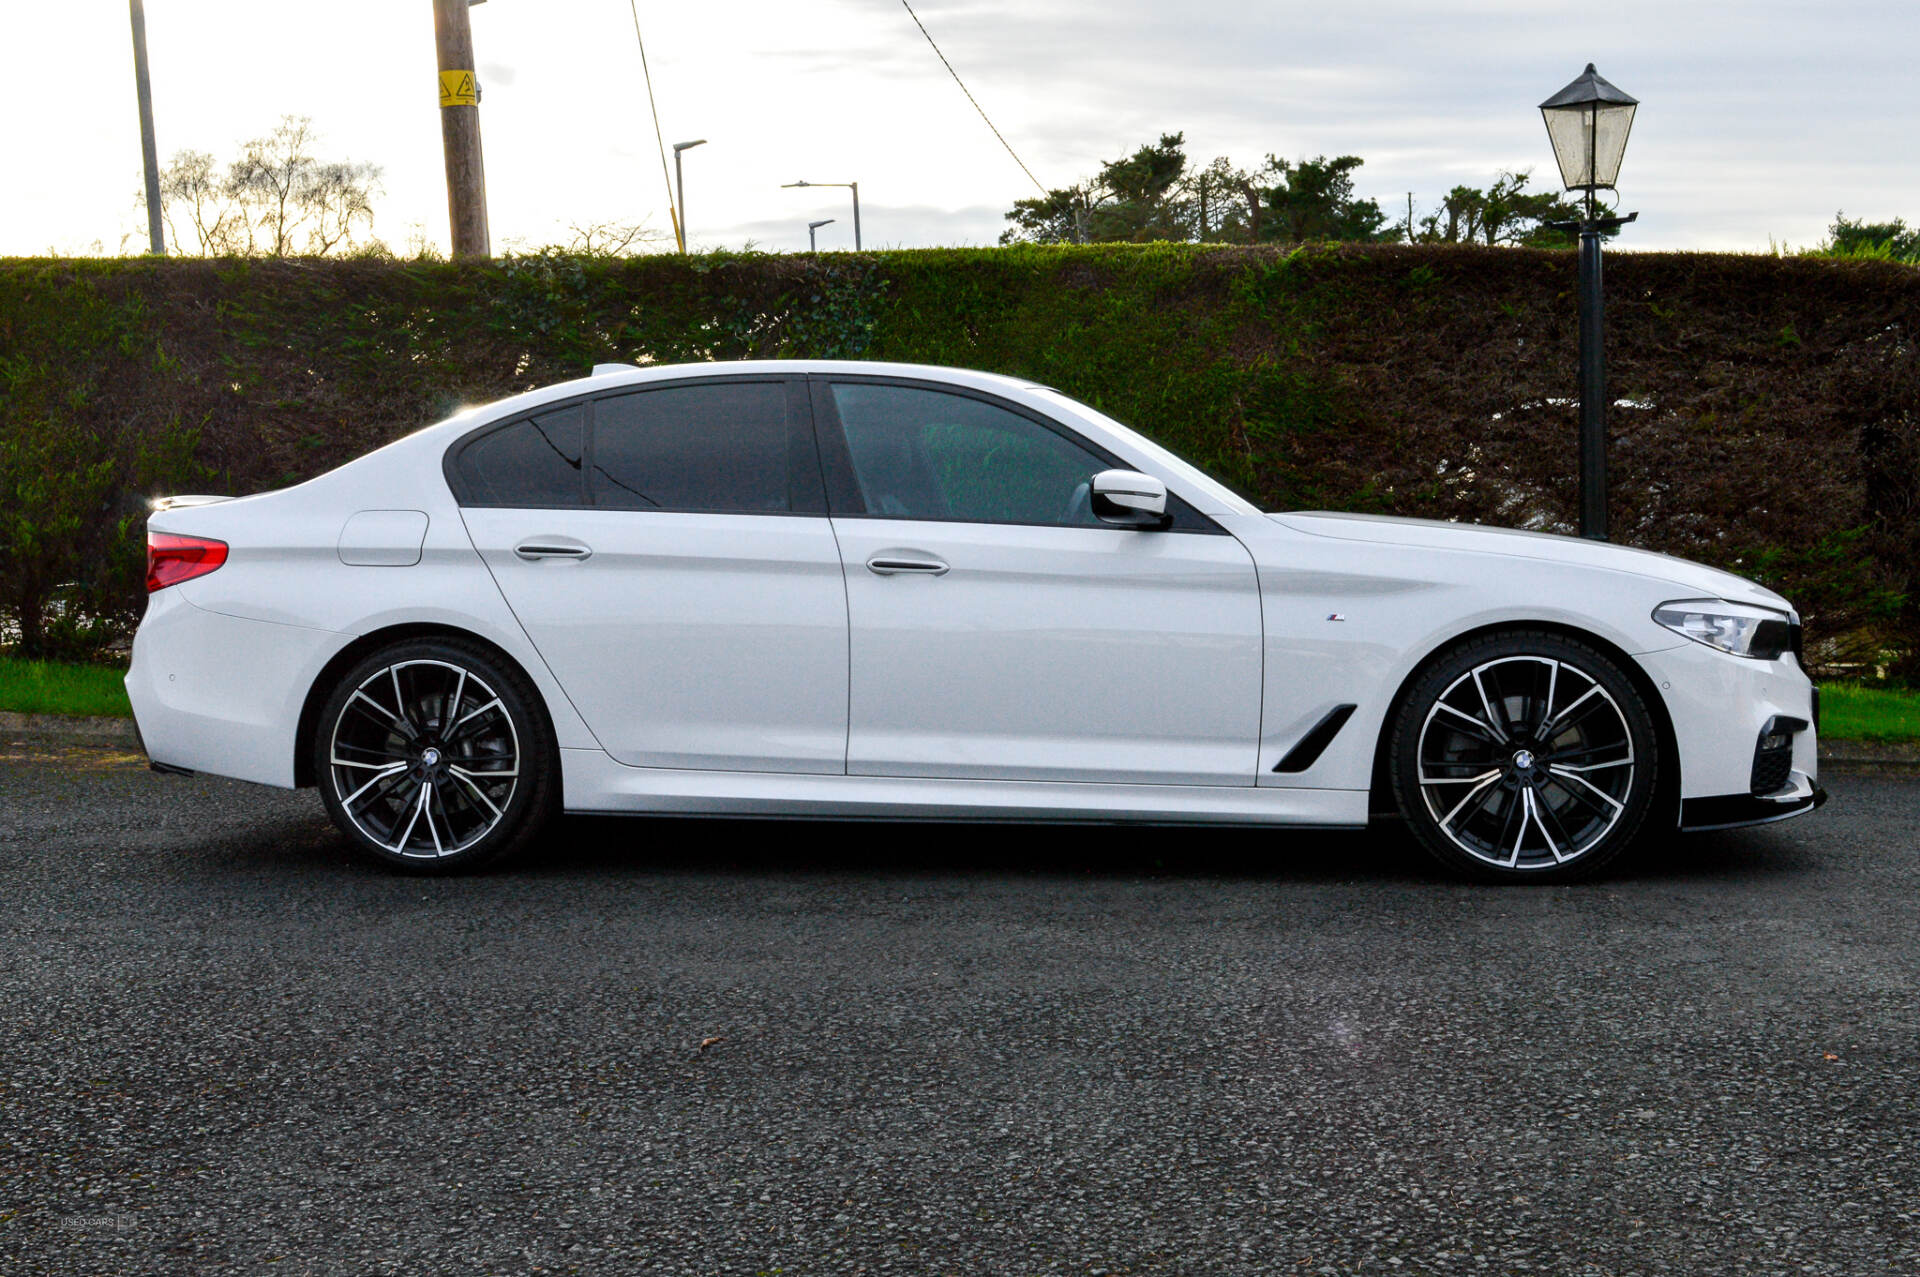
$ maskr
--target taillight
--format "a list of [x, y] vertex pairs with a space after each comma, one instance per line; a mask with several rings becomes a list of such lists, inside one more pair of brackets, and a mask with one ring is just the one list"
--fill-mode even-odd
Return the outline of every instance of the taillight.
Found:
[[150, 594], [178, 583], [211, 573], [225, 563], [228, 556], [228, 544], [219, 540], [149, 531], [146, 588]]

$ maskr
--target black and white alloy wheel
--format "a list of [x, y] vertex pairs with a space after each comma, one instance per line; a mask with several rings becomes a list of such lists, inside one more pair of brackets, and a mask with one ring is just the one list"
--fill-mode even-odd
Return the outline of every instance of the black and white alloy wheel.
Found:
[[1393, 781], [1400, 808], [1421, 841], [1441, 860], [1485, 877], [1564, 878], [1591, 871], [1629, 844], [1644, 822], [1655, 791], [1657, 740], [1647, 708], [1637, 690], [1609, 657], [1583, 643], [1553, 633], [1523, 633], [1476, 639], [1441, 657], [1415, 685], [1399, 713], [1393, 743]]
[[330, 816], [361, 848], [389, 862], [429, 871], [471, 867], [518, 846], [532, 836], [552, 805], [552, 749], [526, 680], [477, 646], [450, 640], [418, 640], [395, 645], [360, 662], [337, 686], [324, 711], [316, 741], [315, 772]]

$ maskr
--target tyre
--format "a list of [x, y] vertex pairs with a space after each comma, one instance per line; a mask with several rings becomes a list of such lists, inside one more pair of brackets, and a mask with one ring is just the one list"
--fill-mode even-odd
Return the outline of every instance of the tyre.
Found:
[[313, 743], [315, 776], [329, 816], [359, 850], [388, 864], [419, 872], [452, 872], [477, 867], [518, 849], [535, 838], [558, 804], [557, 751], [537, 692], [520, 672], [479, 644], [455, 639], [404, 640], [372, 653], [349, 669], [325, 703]]
[[1422, 846], [1451, 868], [1480, 879], [1560, 882], [1594, 873], [1628, 847], [1639, 834], [1654, 803], [1659, 762], [1658, 733], [1644, 700], [1616, 661], [1585, 642], [1553, 632], [1513, 631], [1470, 639], [1442, 653], [1413, 683], [1393, 722], [1389, 762], [1395, 803]]

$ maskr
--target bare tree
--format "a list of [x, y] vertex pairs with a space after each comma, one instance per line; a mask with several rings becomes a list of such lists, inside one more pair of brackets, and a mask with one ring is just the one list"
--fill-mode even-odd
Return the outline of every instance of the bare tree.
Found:
[[[380, 169], [373, 164], [320, 160], [312, 153], [317, 139], [310, 118], [285, 116], [271, 133], [243, 143], [240, 156], [221, 174], [213, 155], [189, 150], [176, 154], [160, 177], [163, 209], [175, 242], [184, 249], [206, 255], [254, 256], [321, 255], [372, 245], [373, 197], [379, 192]], [[183, 225], [192, 231], [192, 243], [180, 233]]]
[[570, 239], [565, 247], [567, 252], [585, 256], [619, 256], [634, 255], [648, 251], [651, 246], [667, 242], [669, 236], [652, 228], [644, 221], [631, 223], [608, 219], [569, 224]]
[[207, 152], [187, 150], [177, 153], [160, 175], [160, 192], [169, 241], [177, 251], [185, 250], [190, 242], [180, 226], [183, 221], [192, 233], [192, 241], [201, 255], [226, 252], [234, 212], [225, 194], [225, 179], [217, 172], [215, 158]]

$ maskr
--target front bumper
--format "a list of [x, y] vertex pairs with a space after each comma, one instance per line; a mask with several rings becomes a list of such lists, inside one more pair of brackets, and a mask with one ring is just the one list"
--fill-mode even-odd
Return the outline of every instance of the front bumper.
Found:
[[1777, 793], [1761, 796], [1738, 794], [1682, 800], [1680, 826], [1683, 831], [1695, 832], [1769, 823], [1790, 818], [1818, 808], [1827, 801], [1828, 793], [1811, 778], [1800, 772], [1794, 772], [1788, 787]]
[[[1818, 782], [1817, 692], [1793, 655], [1771, 662], [1735, 657], [1692, 642], [1637, 658], [1660, 692], [1674, 731], [1680, 774], [1680, 828], [1692, 830], [1761, 823], [1787, 818], [1816, 808], [1826, 797]], [[1768, 732], [1791, 728], [1791, 749], [1775, 752], [1763, 769], [1757, 749]]]

